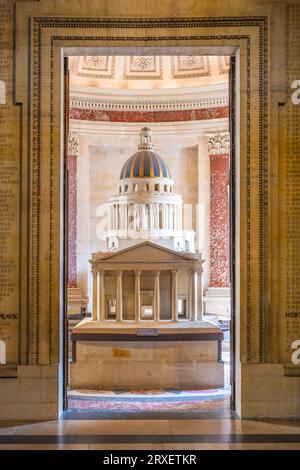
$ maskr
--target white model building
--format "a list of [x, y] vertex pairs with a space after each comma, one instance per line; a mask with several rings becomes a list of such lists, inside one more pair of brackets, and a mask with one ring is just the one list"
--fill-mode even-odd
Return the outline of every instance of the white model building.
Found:
[[107, 247], [108, 251], [125, 248], [145, 239], [176, 251], [194, 252], [195, 238], [195, 232], [191, 230], [183, 230], [182, 212], [183, 208], [181, 195], [174, 193], [173, 184], [169, 169], [164, 161], [154, 150], [154, 146], [151, 140], [151, 131], [147, 126], [140, 130], [140, 141], [137, 152], [128, 159], [121, 170], [118, 193], [109, 198], [109, 230], [107, 236]]
[[173, 193], [173, 182], [168, 168], [162, 158], [154, 152], [150, 128], [141, 128], [139, 151], [129, 158], [122, 168], [119, 185], [119, 193], [110, 198], [110, 224], [107, 236], [107, 252], [93, 252], [91, 262], [93, 281], [92, 318], [85, 318], [72, 331], [73, 357], [70, 372], [70, 387], [75, 388], [114, 388], [197, 387], [213, 387], [224, 386], [224, 368], [221, 358], [221, 346], [222, 334], [216, 325], [203, 320], [202, 259], [201, 254], [194, 251], [195, 232], [182, 229], [182, 197]]
[[107, 234], [107, 253], [100, 252], [92, 254], [93, 292], [92, 319], [103, 321], [111, 320], [122, 321], [198, 320], [202, 320], [202, 264], [201, 255], [194, 252], [195, 231], [182, 229], [182, 196], [173, 192], [173, 181], [166, 163], [154, 150], [154, 146], [151, 141], [151, 130], [147, 127], [143, 127], [140, 132], [139, 150], [125, 162], [121, 171], [118, 194], [111, 196], [109, 200], [109, 230]]

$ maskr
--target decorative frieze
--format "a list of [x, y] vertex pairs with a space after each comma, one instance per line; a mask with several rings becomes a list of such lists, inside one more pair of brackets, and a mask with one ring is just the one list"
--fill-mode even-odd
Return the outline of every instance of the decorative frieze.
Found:
[[137, 100], [136, 97], [131, 98], [127, 97], [123, 99], [117, 98], [113, 99], [109, 99], [93, 97], [86, 97], [71, 95], [70, 102], [70, 108], [95, 110], [116, 111], [167, 111], [190, 110], [213, 108], [223, 107], [228, 106], [228, 95], [225, 94], [220, 96], [203, 96], [196, 98], [191, 98], [179, 99], [175, 98], [159, 100], [147, 100], [146, 98], [143, 100]]

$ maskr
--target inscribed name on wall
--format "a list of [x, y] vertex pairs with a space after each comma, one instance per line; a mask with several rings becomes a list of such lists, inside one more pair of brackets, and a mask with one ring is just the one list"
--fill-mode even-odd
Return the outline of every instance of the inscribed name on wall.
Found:
[[19, 239], [20, 235], [19, 226], [19, 148], [20, 132], [19, 128], [20, 112], [18, 107], [0, 105], [0, 221], [1, 219], [0, 228], [0, 341], [4, 341], [5, 347], [5, 362], [2, 353], [1, 360], [2, 363], [11, 364], [17, 364], [18, 360], [18, 354], [19, 292]]

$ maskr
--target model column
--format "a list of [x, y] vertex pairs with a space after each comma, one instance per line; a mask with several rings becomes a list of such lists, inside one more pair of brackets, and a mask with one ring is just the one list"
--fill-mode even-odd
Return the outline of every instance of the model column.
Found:
[[172, 321], [178, 321], [178, 311], [177, 292], [177, 280], [178, 270], [174, 269], [172, 271]]
[[197, 271], [193, 269], [189, 271], [190, 277], [190, 305], [190, 312], [191, 320], [193, 321], [197, 321], [197, 308], [198, 304], [197, 297]]
[[92, 272], [93, 280], [93, 287], [92, 291], [93, 293], [92, 302], [92, 319], [93, 321], [97, 321], [98, 319], [98, 271], [95, 269], [94, 268]]
[[105, 321], [105, 289], [104, 278], [105, 274], [103, 270], [99, 271], [95, 269], [93, 271], [93, 292], [92, 315], [92, 321]]
[[123, 306], [122, 302], [123, 300], [122, 283], [122, 279], [123, 271], [117, 271], [117, 313], [116, 320], [118, 321], [122, 321], [123, 319]]
[[202, 321], [203, 319], [203, 293], [202, 274], [202, 268], [200, 272], [199, 270], [197, 273], [197, 317], [198, 321]]
[[98, 290], [99, 294], [98, 301], [99, 308], [98, 309], [98, 320], [101, 321], [105, 321], [105, 271], [101, 270], [102, 271], [98, 271]]
[[151, 231], [154, 227], [153, 218], [153, 204], [150, 203], [149, 206], [149, 225], [148, 227]]
[[140, 271], [135, 271], [135, 321], [137, 322], [141, 320], [141, 302], [140, 285], [140, 281], [141, 271], [139, 270]]
[[155, 271], [154, 291], [154, 321], [159, 321], [160, 317], [160, 271]]

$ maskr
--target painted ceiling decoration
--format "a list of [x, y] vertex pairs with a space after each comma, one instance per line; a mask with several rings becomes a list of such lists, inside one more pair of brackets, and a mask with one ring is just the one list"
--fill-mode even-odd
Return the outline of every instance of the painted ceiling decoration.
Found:
[[217, 75], [227, 74], [229, 69], [229, 58], [224, 56], [220, 57], [187, 55], [179, 55], [175, 56], [87, 56], [75, 57], [72, 59], [76, 62], [74, 74], [79, 77], [106, 79], [111, 80], [116, 79], [116, 70], [122, 70], [123, 80], [146, 80], [183, 79], [205, 77], [211, 77], [211, 64], [217, 61]]
[[211, 76], [209, 57], [205, 56], [189, 56], [171, 56], [171, 63], [172, 64], [171, 71], [171, 75], [172, 79], [178, 79], [189, 78], [194, 77], [195, 78], [203, 76]]
[[81, 56], [78, 65], [78, 69], [75, 74], [82, 77], [90, 78], [113, 79], [115, 75], [115, 57], [111, 56]]
[[122, 59], [124, 60], [124, 74], [123, 76], [124, 80], [163, 80], [163, 62], [161, 56], [126, 56]]

